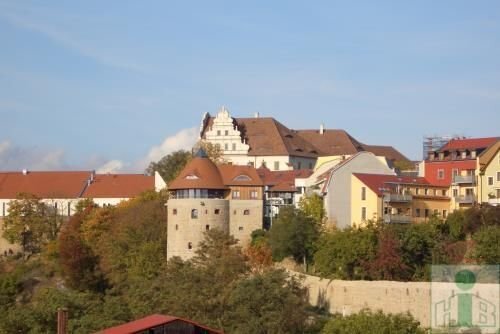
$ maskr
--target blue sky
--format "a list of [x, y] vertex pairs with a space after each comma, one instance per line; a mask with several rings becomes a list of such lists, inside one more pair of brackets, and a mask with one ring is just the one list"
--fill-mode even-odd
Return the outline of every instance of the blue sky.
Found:
[[224, 104], [235, 117], [250, 117], [257, 111], [263, 116], [272, 116], [291, 128], [318, 128], [322, 122], [328, 128], [342, 128], [364, 143], [392, 145], [414, 160], [420, 158], [422, 136], [437, 134], [456, 134], [470, 136], [500, 136], [500, 1], [494, 1], [292, 1], [198, 1], [0, 1], [0, 169], [19, 169], [98, 168], [105, 164], [111, 170], [141, 171], [148, 161], [190, 144], [194, 138], [203, 112], [214, 113]]

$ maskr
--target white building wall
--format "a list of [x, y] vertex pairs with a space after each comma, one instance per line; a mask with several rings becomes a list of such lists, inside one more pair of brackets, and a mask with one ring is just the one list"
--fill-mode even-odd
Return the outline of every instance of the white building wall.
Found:
[[352, 157], [350, 160], [333, 171], [327, 186], [327, 192], [324, 198], [324, 205], [328, 221], [335, 224], [337, 228], [344, 229], [352, 225], [351, 208], [351, 175], [354, 173], [367, 173], [391, 175], [395, 175], [394, 171], [391, 169], [373, 154], [369, 152], [360, 152]]

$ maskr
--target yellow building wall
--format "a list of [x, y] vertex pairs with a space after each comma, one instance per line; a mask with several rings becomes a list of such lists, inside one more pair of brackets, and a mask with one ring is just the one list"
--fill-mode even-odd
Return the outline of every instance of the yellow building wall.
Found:
[[[499, 194], [498, 193], [500, 190], [500, 180], [497, 179], [497, 173], [500, 172], [500, 151], [497, 152], [494, 157], [486, 167], [484, 171], [484, 176], [480, 177], [481, 187], [479, 197], [479, 201], [483, 203], [500, 204]], [[488, 184], [488, 180], [489, 176], [493, 178], [493, 184], [491, 185]], [[489, 198], [491, 194], [496, 198]]]
[[[376, 221], [382, 217], [381, 206], [382, 205], [381, 198], [356, 177], [353, 175], [351, 175], [351, 226], [365, 226], [368, 220], [372, 220]], [[362, 207], [366, 208], [366, 218], [364, 221], [362, 218]], [[362, 200], [362, 188], [365, 187], [366, 191], [366, 195], [365, 200]]]

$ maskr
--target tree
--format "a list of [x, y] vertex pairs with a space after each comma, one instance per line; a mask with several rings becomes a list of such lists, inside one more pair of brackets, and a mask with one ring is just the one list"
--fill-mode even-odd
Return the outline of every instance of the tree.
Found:
[[371, 278], [375, 280], [405, 280], [408, 268], [404, 263], [401, 255], [401, 251], [399, 241], [394, 232], [388, 229], [383, 229], [378, 236], [378, 245], [376, 254], [373, 260], [367, 263], [368, 271]]
[[328, 277], [343, 279], [365, 279], [369, 277], [366, 267], [366, 263], [370, 263], [375, 256], [377, 241], [376, 229], [372, 225], [364, 228], [349, 229], [324, 233], [318, 243], [318, 249], [314, 256], [315, 268], [321, 275]]
[[311, 195], [302, 197], [299, 203], [299, 208], [303, 211], [305, 215], [310, 217], [314, 219], [317, 224], [322, 224], [324, 220], [325, 214], [323, 199], [320, 195], [314, 193]]
[[224, 153], [223, 151], [219, 145], [215, 145], [207, 141], [201, 140], [197, 142], [197, 143], [194, 147], [195, 152], [200, 149], [203, 149], [206, 154], [210, 160], [217, 164], [226, 162], [225, 161], [224, 157]]
[[282, 270], [271, 270], [263, 273], [248, 277], [240, 280], [231, 292], [229, 299], [229, 311], [227, 316], [225, 329], [231, 333], [253, 334], [268, 333], [303, 333], [308, 315], [306, 311], [307, 306], [306, 291], [297, 279], [288, 275]]
[[25, 193], [21, 193], [17, 198], [9, 203], [9, 215], [4, 218], [4, 228], [3, 237], [12, 243], [18, 243], [22, 245], [23, 251], [32, 253], [39, 252], [42, 245], [55, 239], [63, 220], [58, 216], [56, 211], [43, 203], [40, 199], [33, 195]]
[[319, 236], [319, 229], [318, 225], [313, 218], [307, 216], [301, 211], [290, 206], [288, 207], [283, 207], [269, 232], [269, 244], [272, 250], [273, 258], [278, 261], [288, 256], [292, 256], [297, 262], [303, 262], [305, 267], [308, 261], [311, 261], [315, 250], [316, 242]]
[[179, 150], [171, 153], [167, 155], [162, 158], [157, 162], [151, 162], [147, 168], [145, 172], [149, 175], [153, 175], [157, 171], [163, 179], [168, 185], [171, 181], [175, 179], [180, 172], [185, 166], [191, 158], [191, 152], [183, 150]]
[[358, 313], [343, 317], [336, 315], [326, 324], [321, 333], [324, 334], [344, 334], [342, 333], [359, 334], [371, 333], [374, 334], [384, 334], [388, 333], [393, 334], [424, 334], [425, 332], [419, 325], [421, 324], [408, 314], [385, 314], [380, 311], [374, 312], [367, 310], [363, 310]]
[[472, 253], [472, 257], [482, 264], [496, 264], [500, 263], [500, 251], [499, 247], [500, 243], [500, 227], [496, 226], [485, 226], [473, 235], [473, 239], [475, 243], [475, 246]]

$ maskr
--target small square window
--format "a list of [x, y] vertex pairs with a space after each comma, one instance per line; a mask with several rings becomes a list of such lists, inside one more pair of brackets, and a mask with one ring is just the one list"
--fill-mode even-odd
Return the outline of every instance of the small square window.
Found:
[[177, 209], [173, 209], [172, 212], [173, 215], [177, 215]]
[[253, 199], [257, 199], [258, 197], [258, 192], [256, 191], [251, 191], [250, 194], [250, 198]]
[[210, 226], [208, 225], [205, 226], [206, 231], [209, 231], [210, 230]]
[[232, 198], [235, 199], [239, 199], [240, 197], [240, 191], [238, 190], [233, 190], [232, 193]]
[[192, 209], [191, 212], [191, 218], [193, 219], [197, 219], [198, 217], [198, 210], [196, 209]]
[[228, 136], [229, 132], [228, 130], [225, 130], [224, 134], [225, 132], [225, 136]]
[[243, 227], [241, 226], [239, 226], [238, 230], [241, 231], [243, 231]]
[[243, 212], [244, 215], [250, 215], [250, 210], [249, 209], [245, 209]]
[[217, 130], [217, 136], [220, 136], [221, 135], [221, 131], [219, 130]]
[[215, 209], [214, 212], [214, 214], [219, 215], [220, 213], [220, 209]]
[[188, 249], [192, 249], [192, 242], [188, 242]]
[[444, 169], [438, 169], [437, 172], [437, 179], [439, 180], [443, 180], [444, 178]]

